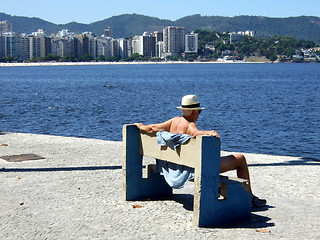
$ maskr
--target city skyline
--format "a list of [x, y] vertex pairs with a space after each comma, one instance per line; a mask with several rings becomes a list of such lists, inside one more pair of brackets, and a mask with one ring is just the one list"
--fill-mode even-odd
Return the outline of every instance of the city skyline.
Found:
[[0, 11], [7, 14], [16, 16], [35, 17], [57, 24], [65, 24], [73, 21], [86, 24], [106, 19], [118, 15], [134, 13], [158, 18], [162, 19], [175, 20], [189, 15], [198, 14], [210, 16], [222, 16], [231, 17], [241, 15], [263, 16], [270, 17], [293, 17], [305, 15], [306, 16], [319, 16], [318, 10], [320, 9], [320, 1], [316, 0], [310, 0], [305, 4], [301, 4], [301, 1], [295, 0], [287, 0], [279, 1], [271, 0], [267, 2], [263, 2], [252, 0], [239, 1], [235, 0], [229, 0], [227, 5], [220, 1], [201, 0], [199, 1], [179, 0], [173, 1], [163, 0], [158, 4], [154, 2], [145, 0], [138, 0], [133, 2], [128, 0], [124, 0], [120, 2], [113, 2], [101, 0], [93, 0], [89, 2], [81, 0], [75, 1], [65, 1], [57, 0], [50, 2], [45, 2], [38, 0], [34, 0], [31, 5], [30, 2], [22, 0], [15, 0], [8, 2], [2, 2]]

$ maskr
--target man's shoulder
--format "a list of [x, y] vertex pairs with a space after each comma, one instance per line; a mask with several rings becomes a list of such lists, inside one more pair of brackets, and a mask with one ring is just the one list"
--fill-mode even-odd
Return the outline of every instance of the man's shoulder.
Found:
[[184, 122], [189, 122], [187, 121], [182, 117], [180, 116], [175, 116], [177, 117], [172, 118], [172, 122], [176, 124], [180, 124]]
[[197, 126], [195, 122], [189, 122], [188, 127], [188, 129], [192, 128], [194, 128], [192, 129], [197, 128]]
[[177, 120], [183, 118], [180, 116], [175, 116], [177, 117], [173, 117], [172, 120]]
[[185, 118], [179, 116], [174, 118], [173, 119], [171, 126], [171, 131], [182, 133], [186, 133], [188, 127], [190, 123], [190, 122], [185, 119]]

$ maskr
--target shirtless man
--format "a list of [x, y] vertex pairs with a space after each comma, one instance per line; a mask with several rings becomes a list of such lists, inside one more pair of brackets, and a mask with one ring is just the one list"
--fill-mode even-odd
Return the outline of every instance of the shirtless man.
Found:
[[[197, 127], [195, 122], [197, 121], [202, 110], [206, 108], [200, 107], [200, 103], [196, 95], [187, 95], [182, 98], [182, 103], [180, 107], [176, 107], [182, 110], [182, 117], [178, 116], [168, 120], [168, 121], [162, 123], [145, 125], [141, 123], [134, 123], [140, 130], [150, 133], [154, 133], [160, 131], [167, 131], [173, 133], [187, 134], [193, 137], [200, 135], [204, 135], [215, 136], [220, 138], [219, 134], [214, 130], [209, 131], [199, 130]], [[232, 155], [226, 156], [220, 158], [220, 172], [223, 173], [232, 170], [236, 170], [238, 177], [249, 181], [249, 186], [251, 193], [252, 193], [250, 181], [249, 171], [245, 157], [241, 154], [236, 154]], [[252, 199], [253, 206], [263, 206], [266, 204], [266, 200], [260, 199], [252, 194]]]

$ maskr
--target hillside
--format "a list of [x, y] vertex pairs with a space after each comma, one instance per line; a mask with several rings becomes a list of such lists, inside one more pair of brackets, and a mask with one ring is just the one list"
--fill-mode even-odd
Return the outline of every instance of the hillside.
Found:
[[312, 40], [319, 44], [320, 36], [320, 17], [307, 16], [283, 18], [273, 18], [258, 16], [237, 16], [233, 17], [211, 16], [202, 16], [198, 14], [184, 17], [175, 21], [161, 19], [142, 15], [132, 14], [125, 14], [108, 18], [103, 20], [88, 24], [82, 24], [75, 22], [64, 24], [56, 24], [45, 21], [39, 18], [32, 18], [8, 15], [4, 13], [0, 13], [0, 21], [7, 20], [13, 24], [13, 31], [21, 33], [30, 33], [42, 28], [48, 33], [55, 33], [62, 29], [68, 29], [73, 32], [80, 33], [86, 31], [90, 31], [95, 33], [100, 36], [106, 26], [111, 26], [114, 38], [124, 37], [128, 37], [141, 34], [146, 31], [160, 31], [167, 26], [178, 26], [187, 28], [189, 32], [197, 29], [217, 31], [218, 32], [255, 30], [258, 35], [269, 35], [290, 36], [297, 39]]

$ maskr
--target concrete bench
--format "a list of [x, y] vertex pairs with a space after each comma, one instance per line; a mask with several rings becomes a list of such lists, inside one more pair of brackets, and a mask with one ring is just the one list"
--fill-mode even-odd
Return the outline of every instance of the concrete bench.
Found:
[[151, 168], [148, 169], [148, 173], [146, 178], [142, 178], [142, 162], [143, 156], [147, 156], [191, 167], [195, 169], [194, 190], [193, 224], [200, 227], [211, 227], [229, 225], [249, 220], [251, 215], [251, 195], [249, 191], [248, 181], [243, 179], [220, 176], [220, 139], [212, 136], [198, 136], [189, 140], [175, 151], [168, 147], [158, 146], [155, 134], [142, 133], [135, 125], [123, 125], [123, 161], [122, 165], [123, 181], [123, 200], [127, 201], [144, 200], [151, 198], [169, 196], [173, 194], [172, 189], [166, 182], [162, 176]]

